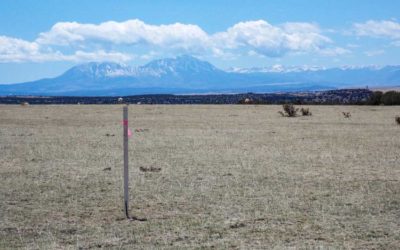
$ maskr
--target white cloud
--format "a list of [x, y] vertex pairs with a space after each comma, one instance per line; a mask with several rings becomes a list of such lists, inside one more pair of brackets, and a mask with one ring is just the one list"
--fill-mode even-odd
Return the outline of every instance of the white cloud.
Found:
[[87, 43], [93, 42], [130, 45], [142, 44], [163, 47], [187, 49], [196, 49], [201, 48], [203, 44], [208, 43], [209, 38], [206, 32], [196, 25], [178, 23], [166, 25], [150, 25], [139, 20], [135, 19], [122, 22], [111, 21], [102, 23], [98, 25], [92, 24], [82, 24], [75, 22], [61, 22], [54, 25], [51, 30], [40, 34], [37, 40], [38, 44], [55, 45], [81, 45]]
[[215, 46], [231, 49], [235, 49], [243, 47], [263, 55], [273, 57], [278, 57], [290, 52], [311, 52], [316, 51], [324, 47], [332, 41], [329, 38], [322, 35], [317, 25], [306, 23], [286, 23], [280, 26], [274, 26], [263, 20], [257, 21], [240, 22], [223, 32], [213, 35], [213, 39]]
[[178, 23], [163, 25], [153, 25], [147, 24], [140, 20], [135, 19], [122, 22], [109, 21], [98, 24], [83, 24], [75, 22], [58, 22], [48, 31], [40, 33], [33, 42], [7, 37], [0, 37], [0, 62], [45, 61], [85, 61], [96, 60], [119, 61], [128, 61], [132, 59], [132, 55], [117, 51], [123, 48], [130, 51], [141, 51], [139, 58], [151, 58], [154, 54], [177, 53], [188, 53], [203, 56], [212, 56], [222, 58], [231, 58], [251, 50], [250, 54], [257, 56], [280, 57], [288, 53], [315, 53], [334, 56], [349, 53], [346, 49], [334, 47], [331, 39], [323, 35], [318, 25], [310, 23], [286, 23], [279, 25], [273, 25], [263, 20], [242, 22], [236, 24], [224, 31], [213, 34], [209, 34], [196, 25]]
[[118, 52], [113, 52], [115, 51], [108, 52], [101, 50], [91, 52], [77, 51], [72, 54], [64, 54], [59, 51], [54, 51], [50, 48], [42, 48], [38, 43], [25, 41], [20, 39], [3, 36], [0, 36], [0, 62], [4, 63], [7, 62], [35, 62], [58, 61], [72, 61], [76, 62], [89, 61], [117, 61], [119, 62], [131, 60], [132, 56]]
[[394, 21], [389, 21], [387, 20], [379, 21], [370, 20], [364, 23], [355, 23], [354, 26], [355, 33], [359, 36], [380, 37], [388, 38], [396, 40], [400, 39], [400, 23], [398, 23]]
[[81, 45], [91, 42], [132, 45], [147, 45], [165, 49], [170, 49], [183, 50], [187, 52], [203, 52], [207, 51], [215, 55], [224, 54], [224, 50], [235, 49], [242, 47], [247, 47], [247, 49], [256, 51], [260, 54], [268, 56], [281, 56], [290, 51], [316, 51], [332, 41], [330, 39], [322, 35], [318, 25], [307, 23], [286, 23], [280, 26], [274, 26], [263, 20], [255, 21], [241, 22], [229, 28], [225, 31], [214, 34], [208, 34], [197, 25], [176, 23], [167, 25], [151, 25], [147, 24], [142, 21], [136, 19], [123, 22], [105, 22], [98, 25], [92, 24], [82, 24], [74, 22], [64, 22], [55, 24], [50, 31], [46, 32], [40, 34], [36, 42], [40, 44], [53, 45], [59, 46], [66, 45]]
[[24, 61], [27, 56], [32, 57], [37, 57], [39, 54], [39, 45], [33, 42], [30, 42], [15, 38], [8, 37], [4, 36], [0, 36], [0, 62], [17, 62]]

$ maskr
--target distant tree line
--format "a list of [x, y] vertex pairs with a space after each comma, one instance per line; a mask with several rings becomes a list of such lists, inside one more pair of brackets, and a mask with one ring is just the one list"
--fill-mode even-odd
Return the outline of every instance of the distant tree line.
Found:
[[[400, 92], [390, 91], [385, 93], [378, 91], [373, 92], [367, 89], [341, 89], [337, 90], [310, 92], [276, 93], [253, 93], [231, 94], [195, 95], [172, 95], [168, 94], [150, 95], [122, 96], [123, 103], [140, 104], [282, 104], [289, 103], [297, 105], [309, 104], [320, 105], [400, 105]], [[20, 104], [24, 103], [35, 104], [119, 104], [121, 97], [100, 96], [94, 97], [81, 97], [55, 96], [51, 97], [37, 96], [0, 96], [0, 104]]]
[[389, 91], [385, 92], [379, 91], [374, 91], [371, 96], [367, 104], [372, 105], [400, 105], [400, 92], [394, 91]]

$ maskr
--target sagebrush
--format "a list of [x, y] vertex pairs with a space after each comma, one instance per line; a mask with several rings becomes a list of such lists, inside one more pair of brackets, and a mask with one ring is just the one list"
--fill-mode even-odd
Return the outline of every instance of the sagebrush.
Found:
[[279, 113], [283, 116], [291, 117], [295, 117], [296, 116], [299, 109], [297, 108], [292, 104], [284, 104], [283, 107], [283, 112], [281, 111], [277, 112]]
[[312, 116], [312, 112], [308, 109], [310, 108], [301, 108], [300, 110], [303, 116]]

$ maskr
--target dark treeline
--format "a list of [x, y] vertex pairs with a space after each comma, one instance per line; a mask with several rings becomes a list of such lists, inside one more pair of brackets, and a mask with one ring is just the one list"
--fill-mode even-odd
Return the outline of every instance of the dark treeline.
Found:
[[400, 105], [400, 92], [394, 91], [388, 91], [384, 93], [380, 91], [376, 91], [374, 92], [373, 92], [368, 103], [368, 104], [373, 105]]
[[[123, 96], [123, 103], [140, 104], [282, 104], [286, 103], [301, 104], [330, 105], [396, 105], [400, 105], [400, 92], [391, 91], [384, 93], [378, 91], [374, 92], [367, 89], [343, 89], [341, 90], [336, 90], [312, 92], [282, 93], [269, 93], [259, 94], [253, 93], [231, 94], [195, 95], [171, 95], [167, 94], [151, 95]], [[23, 103], [36, 104], [117, 104], [120, 97], [67, 97], [63, 96], [55, 97], [31, 96], [4, 96], [0, 98], [0, 104], [19, 104]]]

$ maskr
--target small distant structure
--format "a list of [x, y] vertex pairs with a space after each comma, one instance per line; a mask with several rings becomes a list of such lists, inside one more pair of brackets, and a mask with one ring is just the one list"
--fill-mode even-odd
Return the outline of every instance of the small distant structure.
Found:
[[238, 101], [240, 102], [237, 103], [242, 104], [254, 104], [254, 103], [253, 99], [249, 98], [245, 98]]
[[21, 102], [21, 106], [29, 106], [29, 103], [27, 102]]
[[123, 98], [121, 97], [118, 98], [118, 103], [121, 104], [123, 103]]
[[244, 103], [247, 104], [252, 104], [253, 102], [253, 100], [249, 98], [245, 98]]

